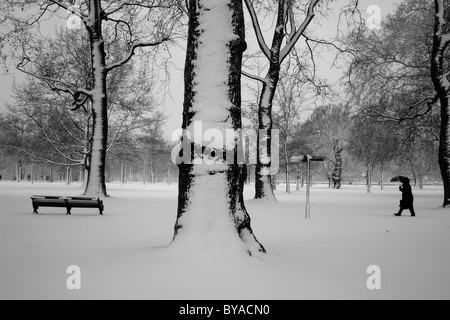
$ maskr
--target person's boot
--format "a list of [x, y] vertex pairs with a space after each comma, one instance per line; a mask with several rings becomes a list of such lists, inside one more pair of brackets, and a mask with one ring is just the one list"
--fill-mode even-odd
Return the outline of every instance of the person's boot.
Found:
[[396, 216], [401, 216], [401, 213], [395, 213], [397, 214], [393, 214]]

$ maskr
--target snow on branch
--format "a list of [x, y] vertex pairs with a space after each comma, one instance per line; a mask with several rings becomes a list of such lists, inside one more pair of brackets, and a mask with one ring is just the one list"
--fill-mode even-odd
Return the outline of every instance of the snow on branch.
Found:
[[449, 33], [443, 34], [442, 39], [442, 44], [441, 44], [443, 48], [446, 48], [450, 43], [450, 31]]
[[87, 17], [78, 9], [74, 6], [66, 4], [58, 0], [48, 0], [52, 3], [57, 5], [62, 8], [79, 17], [80, 17], [84, 22]]
[[448, 22], [446, 21], [445, 16], [445, 11], [444, 0], [437, 0], [435, 1], [436, 5], [436, 32], [435, 36], [440, 37], [441, 37], [440, 46], [441, 50], [443, 51], [450, 43], [450, 32], [445, 33], [445, 30]]
[[260, 48], [265, 56], [270, 60], [271, 54], [270, 50], [265, 41], [258, 18], [256, 11], [251, 0], [245, 0], [245, 3], [250, 14], [253, 26], [257, 39]]
[[312, 21], [315, 16], [314, 10], [317, 5], [320, 1], [321, 0], [311, 0], [311, 1], [308, 8], [307, 15], [305, 19], [301, 25], [296, 32], [291, 34], [291, 35], [288, 39], [285, 48], [282, 49], [280, 57], [280, 61], [282, 61], [288, 56], [292, 49], [298, 41], [299, 39], [304, 33], [306, 29]]

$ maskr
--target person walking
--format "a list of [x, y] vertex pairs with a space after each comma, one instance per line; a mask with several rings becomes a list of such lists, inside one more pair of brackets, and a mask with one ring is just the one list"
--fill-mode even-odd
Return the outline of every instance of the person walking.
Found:
[[394, 215], [397, 216], [401, 216], [403, 210], [408, 209], [410, 210], [411, 216], [411, 217], [415, 217], [416, 215], [414, 209], [413, 203], [414, 201], [414, 197], [412, 193], [412, 189], [410, 183], [409, 184], [409, 179], [406, 178], [401, 180], [402, 185], [398, 188], [402, 193], [402, 199], [400, 202], [400, 207], [399, 212]]

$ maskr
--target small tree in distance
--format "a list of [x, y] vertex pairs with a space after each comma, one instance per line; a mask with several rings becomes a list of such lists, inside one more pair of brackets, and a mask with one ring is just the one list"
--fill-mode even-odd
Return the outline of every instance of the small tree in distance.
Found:
[[397, 132], [392, 124], [375, 122], [377, 121], [371, 117], [367, 118], [367, 115], [359, 114], [354, 117], [353, 124], [350, 131], [349, 148], [350, 154], [362, 163], [363, 163], [366, 168], [366, 175], [367, 193], [371, 193], [372, 180], [371, 180], [373, 172], [377, 166], [390, 161], [398, 154], [399, 136], [398, 138]]

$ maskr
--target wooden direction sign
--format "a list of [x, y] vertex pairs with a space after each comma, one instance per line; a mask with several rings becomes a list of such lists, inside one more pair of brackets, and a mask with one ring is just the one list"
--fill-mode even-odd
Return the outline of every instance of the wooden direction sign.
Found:
[[291, 162], [294, 163], [307, 163], [307, 182], [306, 199], [305, 214], [305, 218], [308, 219], [310, 218], [310, 194], [311, 182], [310, 165], [311, 161], [315, 161], [319, 162], [321, 161], [325, 161], [326, 157], [305, 155], [306, 156], [294, 156], [290, 158]]
[[315, 156], [310, 156], [306, 155], [308, 156], [292, 156], [289, 160], [293, 163], [298, 163], [303, 162], [305, 163], [309, 161], [315, 161], [319, 162], [321, 161], [325, 161], [326, 159], [325, 157]]

